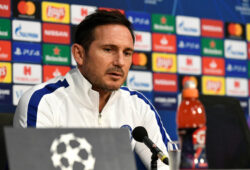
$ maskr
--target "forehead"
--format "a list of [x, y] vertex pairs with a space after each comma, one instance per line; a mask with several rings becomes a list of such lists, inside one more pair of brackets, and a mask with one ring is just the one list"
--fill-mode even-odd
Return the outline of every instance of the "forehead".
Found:
[[98, 26], [93, 30], [94, 40], [98, 40], [104, 42], [121, 42], [123, 41], [131, 44], [132, 43], [133, 45], [133, 39], [131, 33], [127, 27], [123, 25], [117, 24], [106, 24], [108, 25], [104, 25]]

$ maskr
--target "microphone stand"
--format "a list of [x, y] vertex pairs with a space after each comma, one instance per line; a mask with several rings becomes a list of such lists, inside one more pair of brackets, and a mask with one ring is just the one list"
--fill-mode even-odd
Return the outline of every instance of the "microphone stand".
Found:
[[157, 163], [158, 157], [156, 153], [154, 152], [152, 152], [151, 161], [151, 170], [157, 170]]

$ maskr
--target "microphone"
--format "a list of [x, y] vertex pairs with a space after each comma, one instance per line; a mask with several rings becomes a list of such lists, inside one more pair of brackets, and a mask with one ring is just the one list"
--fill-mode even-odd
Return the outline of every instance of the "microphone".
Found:
[[145, 128], [141, 126], [139, 126], [133, 129], [135, 130], [132, 131], [132, 135], [135, 140], [139, 142], [143, 142], [151, 151], [152, 153], [156, 154], [159, 159], [164, 163], [168, 165], [169, 165], [169, 162], [167, 156], [155, 145], [157, 144], [155, 144], [148, 138], [148, 134]]

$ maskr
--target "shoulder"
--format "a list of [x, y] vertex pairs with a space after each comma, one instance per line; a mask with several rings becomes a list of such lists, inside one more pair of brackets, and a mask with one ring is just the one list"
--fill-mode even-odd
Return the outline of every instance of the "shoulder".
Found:
[[153, 106], [147, 97], [144, 96], [141, 92], [134, 90], [131, 89], [127, 87], [124, 86], [120, 88], [121, 93], [123, 97], [127, 100], [128, 100], [128, 99], [134, 103], [140, 103], [142, 105], [147, 105], [153, 110], [154, 110]]
[[61, 76], [54, 78], [48, 81], [34, 86], [27, 90], [22, 96], [20, 100], [22, 102], [26, 101], [25, 103], [30, 101], [32, 98], [35, 102], [36, 101], [40, 99], [45, 95], [50, 94], [54, 92], [58, 89], [62, 87], [66, 88], [66, 87], [70, 86], [69, 85], [65, 77]]
[[134, 90], [131, 89], [127, 87], [123, 86], [120, 88], [120, 90], [122, 95], [127, 97], [131, 97], [139, 100], [148, 100], [141, 92]]
[[[14, 126], [17, 127], [22, 126], [20, 127], [35, 126], [35, 125], [37, 118], [38, 112], [42, 114], [44, 118], [45, 117], [49, 117], [48, 116], [50, 112], [50, 108], [49, 106], [52, 101], [53, 97], [52, 98], [49, 96], [54, 96], [49, 94], [54, 94], [57, 89], [61, 87], [66, 87], [69, 85], [64, 77], [60, 76], [60, 77], [55, 78], [43, 83], [34, 86], [29, 89], [22, 95], [16, 108], [14, 119]], [[46, 99], [51, 98], [48, 100]]]

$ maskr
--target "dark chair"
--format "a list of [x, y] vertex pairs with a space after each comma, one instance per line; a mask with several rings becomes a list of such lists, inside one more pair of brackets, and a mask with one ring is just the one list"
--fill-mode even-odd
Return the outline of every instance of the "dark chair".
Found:
[[2, 170], [6, 168], [7, 160], [5, 146], [4, 142], [4, 138], [3, 127], [8, 126], [12, 126], [13, 120], [13, 118], [14, 114], [12, 113], [0, 113], [0, 169]]
[[204, 105], [206, 111], [207, 121], [207, 127], [206, 150], [209, 168], [216, 169], [224, 169], [231, 168], [229, 169], [238, 168], [236, 169], [250, 168], [250, 133], [244, 113], [242, 109], [238, 100], [232, 97], [220, 96], [211, 96], [201, 95], [200, 98], [201, 101]]

